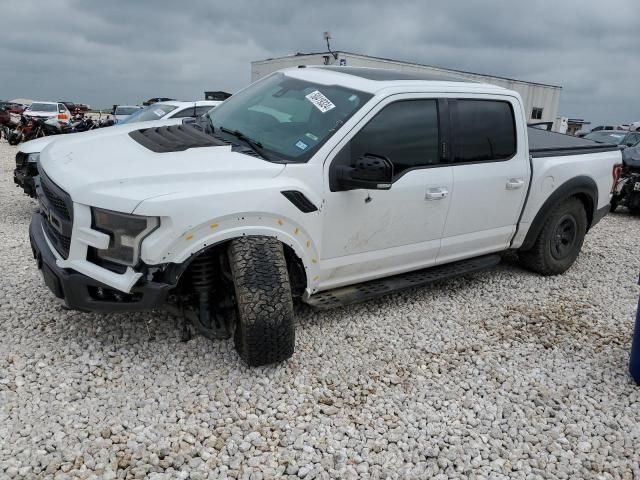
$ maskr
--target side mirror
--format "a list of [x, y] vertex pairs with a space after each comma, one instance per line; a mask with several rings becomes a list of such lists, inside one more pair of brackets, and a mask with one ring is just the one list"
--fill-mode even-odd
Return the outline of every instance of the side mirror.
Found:
[[357, 160], [355, 166], [342, 166], [338, 167], [338, 185], [344, 190], [360, 189], [381, 190], [390, 190], [393, 178], [393, 166], [389, 159], [385, 157], [370, 154], [366, 154]]

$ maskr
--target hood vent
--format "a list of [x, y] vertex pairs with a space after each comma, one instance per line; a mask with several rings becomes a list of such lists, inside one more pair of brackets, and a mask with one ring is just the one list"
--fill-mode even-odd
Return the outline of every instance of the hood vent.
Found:
[[143, 129], [130, 132], [129, 136], [139, 144], [152, 151], [158, 153], [163, 153], [183, 151], [192, 148], [219, 146], [229, 145], [222, 141], [204, 133], [190, 125], [181, 124]]

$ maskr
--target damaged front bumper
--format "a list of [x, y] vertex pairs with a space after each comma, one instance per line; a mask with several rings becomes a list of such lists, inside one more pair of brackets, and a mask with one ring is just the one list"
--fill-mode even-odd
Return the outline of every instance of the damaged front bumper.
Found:
[[53, 294], [69, 308], [76, 310], [108, 313], [113, 312], [125, 312], [151, 310], [163, 307], [173, 285], [167, 283], [151, 282], [140, 279], [131, 289], [129, 293], [123, 293], [72, 269], [58, 266], [56, 257], [52, 251], [43, 229], [43, 219], [41, 213], [34, 213], [30, 224], [29, 233], [32, 252], [46, 284]]

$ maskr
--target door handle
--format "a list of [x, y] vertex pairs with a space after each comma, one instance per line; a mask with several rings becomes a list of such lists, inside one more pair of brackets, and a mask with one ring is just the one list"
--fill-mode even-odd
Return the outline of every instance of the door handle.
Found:
[[510, 178], [506, 184], [506, 189], [509, 190], [513, 190], [521, 188], [524, 186], [525, 182], [522, 178]]
[[444, 199], [449, 193], [446, 187], [438, 187], [436, 188], [431, 188], [427, 189], [425, 196], [425, 200], [439, 200]]

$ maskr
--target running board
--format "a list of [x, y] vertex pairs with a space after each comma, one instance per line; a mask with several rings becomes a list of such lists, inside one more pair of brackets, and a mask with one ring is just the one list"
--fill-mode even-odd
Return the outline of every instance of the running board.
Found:
[[501, 260], [501, 255], [493, 254], [420, 270], [362, 283], [338, 288], [318, 293], [306, 299], [305, 303], [318, 310], [325, 310], [366, 301], [395, 292], [409, 288], [417, 287], [490, 268], [498, 264]]

